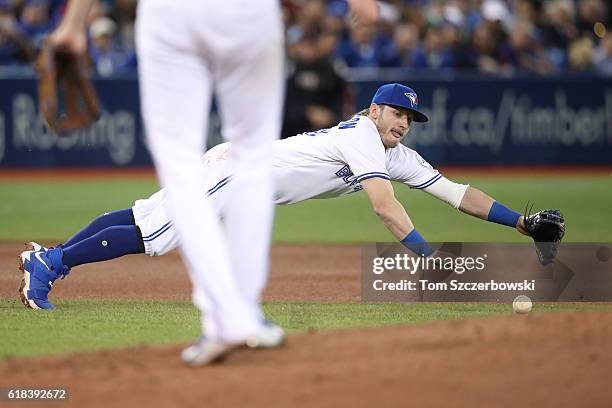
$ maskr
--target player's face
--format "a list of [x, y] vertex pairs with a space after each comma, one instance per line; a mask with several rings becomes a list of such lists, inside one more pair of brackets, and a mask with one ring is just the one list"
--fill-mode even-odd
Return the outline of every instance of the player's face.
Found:
[[409, 111], [405, 109], [397, 108], [390, 106], [378, 106], [378, 114], [375, 123], [380, 135], [383, 145], [387, 148], [395, 148], [407, 134], [413, 119], [413, 114]]

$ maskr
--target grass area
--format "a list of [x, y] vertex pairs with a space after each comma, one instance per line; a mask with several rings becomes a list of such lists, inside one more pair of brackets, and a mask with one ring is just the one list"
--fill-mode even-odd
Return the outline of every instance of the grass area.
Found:
[[[176, 302], [121, 300], [58, 300], [55, 311], [36, 311], [24, 309], [17, 300], [0, 300], [0, 358], [67, 353], [143, 345], [153, 345], [190, 342], [199, 335], [199, 323], [197, 311], [190, 302]], [[274, 302], [264, 306], [267, 315], [292, 334], [312, 330], [330, 330], [402, 324], [412, 324], [430, 321], [511, 314], [511, 306], [507, 304], [417, 303], [338, 304], [332, 303], [293, 303]], [[558, 311], [611, 310], [612, 305], [592, 304], [535, 304], [534, 313]]]
[[147, 197], [158, 189], [156, 180], [149, 180], [121, 178], [116, 180], [68, 181], [52, 181], [36, 182], [22, 181], [14, 182], [0, 181], [0, 226], [0, 240], [23, 241], [36, 240], [58, 242], [65, 240], [97, 216], [105, 212], [131, 207], [136, 199]]
[[[147, 197], [157, 189], [156, 181], [122, 178], [116, 180], [20, 182], [0, 181], [0, 240], [25, 241], [33, 239], [52, 242], [65, 240], [95, 217], [104, 212], [130, 207], [136, 199]], [[604, 176], [572, 177], [539, 176], [532, 178], [484, 177], [456, 178], [456, 180], [479, 188], [510, 207], [522, 211], [527, 201], [535, 202], [534, 208], [559, 208], [564, 212], [567, 222], [566, 242], [612, 242], [612, 219], [609, 215], [609, 204], [612, 200], [612, 177]], [[296, 243], [351, 243], [395, 240], [372, 212], [365, 193], [358, 193], [343, 198], [323, 200], [313, 200], [288, 206], [278, 206], [273, 238], [275, 242]], [[396, 185], [396, 195], [406, 208], [419, 230], [429, 241], [524, 242], [526, 238], [508, 228], [481, 221], [460, 213], [423, 192]]]
[[[187, 343], [199, 335], [197, 312], [190, 302], [62, 300], [57, 302], [58, 309], [52, 312], [38, 312], [24, 309], [17, 300], [0, 300], [0, 358], [75, 352], [150, 344]], [[0, 241], [19, 241], [38, 240], [51, 243], [63, 241], [101, 213], [130, 207], [136, 199], [147, 197], [158, 189], [156, 181], [125, 178], [113, 179], [88, 181], [0, 182]], [[612, 200], [612, 178], [605, 176], [573, 177], [538, 176], [533, 178], [521, 177], [517, 179], [479, 176], [455, 179], [481, 189], [510, 207], [521, 210], [527, 201], [535, 201], [535, 208], [559, 208], [564, 212], [567, 222], [566, 242], [612, 242], [612, 219], [609, 215], [609, 207]], [[270, 303], [265, 306], [266, 314], [291, 332], [303, 332], [311, 329], [324, 330], [411, 323], [512, 313], [508, 304], [352, 304]], [[278, 207], [273, 241], [289, 243], [351, 243], [395, 240], [372, 212], [365, 193], [360, 193], [338, 199], [309, 201], [295, 205]], [[396, 193], [422, 234], [430, 241], [520, 242], [526, 239], [511, 229], [478, 220], [462, 214], [422, 192], [396, 185]], [[606, 305], [574, 304], [536, 305], [535, 312], [612, 308]]]
[[[521, 212], [528, 201], [535, 202], [534, 209], [560, 208], [566, 217], [567, 230], [564, 240], [568, 242], [612, 242], [612, 218], [608, 216], [612, 193], [612, 177], [603, 177], [575, 178], [541, 177], [512, 179], [491, 177], [456, 178], [456, 181], [469, 184], [484, 191], [502, 203]], [[329, 200], [312, 200], [289, 206], [278, 206], [274, 239], [281, 242], [352, 242], [395, 241], [393, 237], [373, 213], [366, 195], [360, 194]], [[404, 206], [422, 235], [432, 242], [456, 241], [479, 242], [526, 242], [525, 238], [512, 229], [483, 221], [458, 212], [448, 205], [421, 191], [409, 189], [396, 183], [395, 190], [397, 198]]]

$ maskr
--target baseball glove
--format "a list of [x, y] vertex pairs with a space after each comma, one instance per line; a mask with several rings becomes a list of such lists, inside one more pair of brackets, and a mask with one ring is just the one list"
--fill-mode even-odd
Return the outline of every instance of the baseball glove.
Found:
[[524, 222], [525, 229], [533, 239], [535, 243], [537, 255], [540, 263], [544, 266], [552, 262], [556, 256], [559, 244], [565, 233], [565, 224], [563, 215], [559, 210], [547, 209], [531, 215], [525, 213]]
[[89, 126], [100, 117], [100, 110], [97, 97], [93, 87], [87, 76], [89, 61], [87, 56], [78, 56], [66, 51], [55, 48], [46, 38], [36, 63], [36, 67], [39, 75], [38, 91], [39, 97], [39, 108], [50, 129], [59, 135], [63, 135], [67, 132]]

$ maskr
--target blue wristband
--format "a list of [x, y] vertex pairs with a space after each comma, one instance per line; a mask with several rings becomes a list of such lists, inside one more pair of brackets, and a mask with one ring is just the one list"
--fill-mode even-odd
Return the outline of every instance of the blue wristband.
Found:
[[416, 254], [424, 256], [428, 256], [434, 252], [434, 251], [428, 244], [425, 240], [415, 228], [403, 239], [401, 241], [402, 244]]
[[509, 226], [515, 228], [518, 221], [521, 216], [521, 214], [508, 208], [502, 204], [501, 204], [496, 201], [492, 205], [486, 220], [496, 223]]

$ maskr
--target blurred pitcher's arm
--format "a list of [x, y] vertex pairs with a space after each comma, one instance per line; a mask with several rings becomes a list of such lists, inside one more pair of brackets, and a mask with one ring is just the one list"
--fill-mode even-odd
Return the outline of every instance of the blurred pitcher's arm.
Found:
[[50, 36], [51, 43], [58, 48], [62, 48], [77, 55], [81, 55], [86, 52], [87, 44], [86, 26], [87, 22], [87, 16], [91, 7], [96, 0], [69, 0], [65, 13], [60, 24], [57, 28]]
[[348, 0], [352, 15], [354, 19], [356, 24], [361, 25], [368, 25], [373, 24], [377, 22], [379, 17], [379, 11], [377, 2], [374, 0]]

